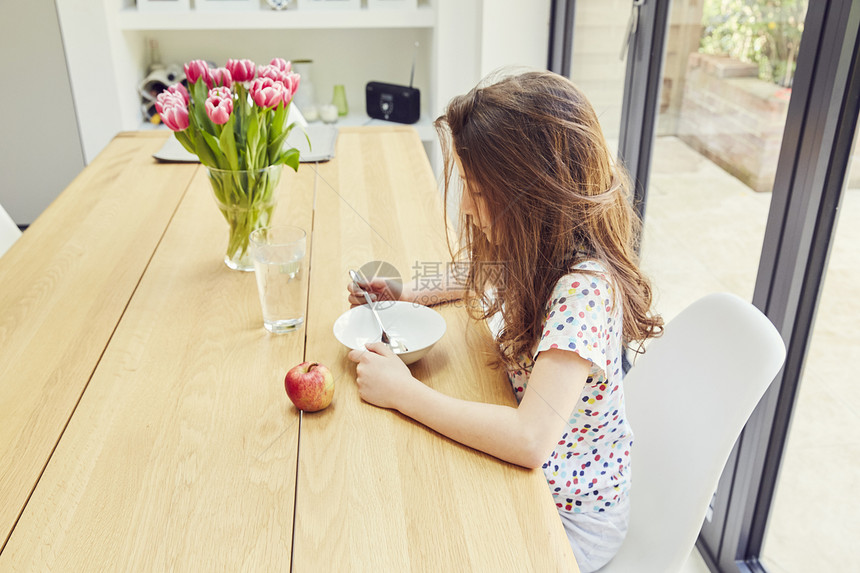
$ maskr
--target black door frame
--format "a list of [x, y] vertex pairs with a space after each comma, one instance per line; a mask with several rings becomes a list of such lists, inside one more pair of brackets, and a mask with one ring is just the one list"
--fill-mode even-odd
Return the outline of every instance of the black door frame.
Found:
[[658, 114], [671, 1], [647, 0], [638, 9], [638, 21], [635, 34], [628, 41], [626, 76], [622, 108], [618, 155], [620, 160], [627, 169], [634, 184], [634, 205], [640, 217], [644, 218]]

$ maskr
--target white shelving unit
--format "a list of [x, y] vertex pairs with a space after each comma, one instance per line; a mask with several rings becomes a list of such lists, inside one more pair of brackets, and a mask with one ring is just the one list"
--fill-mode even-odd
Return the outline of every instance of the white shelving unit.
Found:
[[519, 0], [495, 0], [491, 3], [456, 0], [419, 0], [416, 10], [371, 10], [365, 6], [357, 10], [271, 10], [260, 0], [254, 10], [217, 12], [192, 9], [159, 13], [138, 11], [134, 0], [64, 0], [56, 5], [85, 162], [89, 164], [119, 131], [140, 129], [144, 124], [137, 87], [145, 75], [148, 64], [147, 43], [150, 38], [158, 42], [163, 64], [183, 63], [193, 59], [207, 59], [223, 65], [228, 58], [248, 58], [262, 64], [274, 57], [314, 60], [311, 76], [317, 104], [329, 102], [335, 84], [344, 84], [351, 113], [340, 125], [366, 124], [364, 88], [368, 80], [408, 85], [414, 44], [418, 41], [414, 87], [420, 89], [422, 118], [415, 127], [432, 156], [438, 146], [432, 124], [452, 96], [470, 90], [483, 75], [502, 64], [545, 66], [549, 0], [530, 0], [527, 11]]
[[220, 12], [190, 10], [182, 12], [140, 12], [134, 6], [119, 11], [118, 27], [123, 30], [206, 30], [233, 29], [252, 30], [275, 29], [291, 30], [300, 29], [374, 29], [397, 28], [433, 28], [435, 24], [435, 12], [430, 5], [421, 5], [415, 10], [353, 10], [309, 11], [295, 10], [275, 11], [263, 8], [257, 10]]
[[261, 4], [258, 9], [221, 11], [201, 11], [193, 9], [165, 12], [140, 11], [128, 1], [107, 17], [113, 24], [112, 41], [124, 129], [151, 129], [152, 125], [142, 118], [136, 87], [146, 71], [147, 59], [146, 45], [151, 38], [158, 43], [164, 63], [183, 63], [192, 59], [207, 59], [223, 66], [227, 58], [249, 58], [259, 63], [266, 62], [273, 56], [314, 61], [311, 77], [315, 88], [315, 102], [320, 104], [329, 102], [334, 84], [346, 84], [350, 115], [339, 120], [340, 125], [375, 125], [387, 123], [369, 118], [365, 113], [364, 85], [369, 81], [407, 84], [409, 80], [415, 42], [424, 48], [418, 52], [415, 88], [420, 88], [422, 99], [422, 118], [414, 126], [428, 147], [436, 138], [431, 119], [434, 115], [435, 95], [430, 87], [435, 73], [432, 47], [435, 41], [436, 11], [431, 3], [423, 3], [413, 10], [372, 10], [365, 7], [357, 10], [300, 10], [274, 11]]

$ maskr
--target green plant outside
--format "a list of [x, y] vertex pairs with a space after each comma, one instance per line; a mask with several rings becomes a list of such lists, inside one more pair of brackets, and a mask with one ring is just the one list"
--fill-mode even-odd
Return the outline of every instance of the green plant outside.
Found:
[[758, 65], [760, 79], [786, 87], [791, 87], [796, 65], [796, 60], [803, 29], [808, 0], [704, 0], [703, 13], [703, 35], [700, 45], [700, 53], [726, 55], [736, 59]]

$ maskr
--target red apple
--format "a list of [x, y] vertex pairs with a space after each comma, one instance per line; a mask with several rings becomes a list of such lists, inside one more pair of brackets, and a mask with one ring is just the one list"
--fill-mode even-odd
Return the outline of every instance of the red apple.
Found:
[[304, 362], [288, 370], [285, 379], [285, 389], [290, 399], [299, 410], [311, 412], [322, 410], [331, 404], [334, 392], [334, 382], [332, 374], [326, 366], [316, 362]]

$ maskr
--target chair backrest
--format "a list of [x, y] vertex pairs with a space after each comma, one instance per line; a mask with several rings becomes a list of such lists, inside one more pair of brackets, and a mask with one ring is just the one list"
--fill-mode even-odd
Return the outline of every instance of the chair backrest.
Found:
[[601, 572], [671, 573], [680, 570], [693, 548], [723, 468], [746, 421], [783, 364], [785, 356], [785, 346], [777, 330], [759, 310], [735, 295], [722, 293], [709, 295], [695, 302], [667, 324], [663, 336], [651, 342], [646, 352], [639, 357], [624, 382], [627, 413], [634, 435], [632, 459], [631, 516], [627, 537], [619, 553]]
[[2, 206], [0, 204], [0, 256], [2, 256], [20, 236], [21, 232], [15, 223]]

